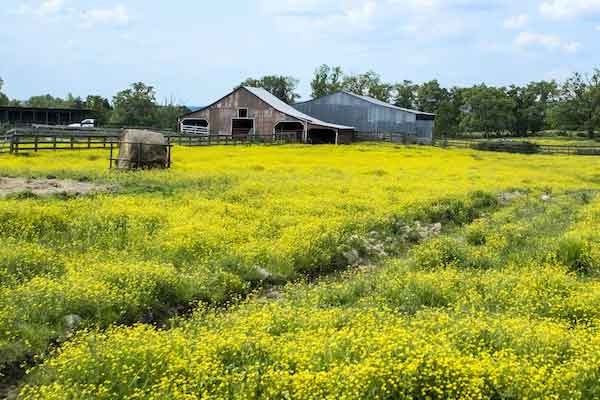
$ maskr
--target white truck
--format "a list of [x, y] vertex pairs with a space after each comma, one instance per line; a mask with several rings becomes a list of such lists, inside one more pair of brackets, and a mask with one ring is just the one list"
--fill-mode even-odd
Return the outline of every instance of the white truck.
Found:
[[75, 123], [71, 124], [68, 125], [69, 128], [94, 128], [96, 124], [96, 123], [95, 119], [85, 119], [79, 123]]

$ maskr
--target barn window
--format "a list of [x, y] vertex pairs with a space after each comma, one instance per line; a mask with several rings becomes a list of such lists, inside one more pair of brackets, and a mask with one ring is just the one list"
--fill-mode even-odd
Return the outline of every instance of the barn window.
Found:
[[239, 108], [238, 111], [238, 117], [241, 118], [248, 118], [248, 109], [246, 108]]

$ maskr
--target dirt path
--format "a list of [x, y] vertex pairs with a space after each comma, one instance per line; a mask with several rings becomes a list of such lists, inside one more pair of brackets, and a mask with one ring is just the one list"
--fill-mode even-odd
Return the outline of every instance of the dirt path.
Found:
[[76, 195], [84, 195], [94, 193], [110, 191], [112, 188], [107, 185], [101, 185], [90, 182], [83, 182], [71, 180], [64, 180], [51, 178], [41, 179], [33, 179], [18, 177], [0, 177], [0, 198], [13, 194], [24, 193], [29, 193], [38, 196], [47, 196], [63, 194]]

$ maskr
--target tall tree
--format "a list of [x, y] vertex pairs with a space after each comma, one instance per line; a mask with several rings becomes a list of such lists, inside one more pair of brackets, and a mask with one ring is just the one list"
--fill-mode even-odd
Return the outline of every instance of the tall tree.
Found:
[[68, 106], [65, 100], [59, 97], [54, 97], [49, 94], [45, 94], [47, 95], [32, 96], [25, 102], [26, 106], [32, 107], [51, 108], [62, 108]]
[[373, 71], [369, 71], [363, 74], [345, 76], [343, 79], [343, 89], [359, 95], [364, 95], [372, 97], [385, 102], [389, 102], [391, 100], [392, 90], [392, 85], [389, 84], [382, 81], [380, 75]]
[[431, 113], [436, 113], [439, 108], [441, 103], [448, 100], [448, 91], [440, 86], [439, 82], [435, 80], [424, 83], [417, 88], [416, 95], [416, 103], [418, 110]]
[[101, 96], [95, 95], [88, 95], [83, 105], [84, 107], [93, 111], [95, 115], [98, 125], [101, 126], [107, 124], [110, 120], [111, 115], [112, 111], [112, 107], [108, 99]]
[[447, 92], [446, 98], [442, 100], [435, 112], [436, 114], [436, 118], [434, 128], [434, 133], [438, 136], [446, 136], [455, 137], [460, 131], [460, 124], [463, 116], [462, 112], [465, 101], [465, 93], [466, 89], [454, 87]]
[[257, 80], [257, 79], [248, 78], [238, 86], [247, 86], [263, 88], [281, 100], [289, 104], [295, 103], [300, 97], [296, 92], [299, 81], [293, 77], [287, 76], [281, 76], [269, 75]]
[[513, 111], [515, 106], [513, 100], [507, 93], [505, 88], [488, 87], [484, 84], [469, 89], [465, 93], [465, 114], [462, 119], [461, 124], [461, 129], [467, 132], [482, 132], [489, 136], [490, 133], [501, 134], [511, 130], [515, 123]]
[[163, 129], [170, 129], [177, 130], [178, 126], [178, 120], [180, 116], [190, 112], [191, 110], [183, 106], [177, 105], [173, 99], [171, 99], [158, 106], [157, 111], [157, 119], [155, 127]]
[[411, 81], [407, 80], [402, 81], [404, 82], [393, 84], [393, 97], [394, 105], [404, 108], [412, 109], [415, 107], [416, 99], [416, 94], [418, 86]]
[[148, 86], [141, 82], [138, 82], [131, 85], [131, 87], [120, 92], [113, 98], [113, 111], [111, 121], [114, 124], [125, 126], [153, 126], [156, 120], [157, 108], [154, 87]]
[[0, 106], [4, 106], [9, 104], [9, 99], [2, 91], [2, 90], [4, 83], [3, 79], [0, 76]]
[[591, 77], [576, 73], [563, 84], [560, 91], [559, 103], [555, 110], [557, 123], [563, 128], [572, 129], [582, 129], [586, 131], [589, 137], [594, 137], [596, 131], [600, 126], [600, 70], [596, 69]]
[[311, 82], [312, 93], [311, 94], [312, 98], [317, 98], [329, 95], [343, 90], [343, 82], [344, 74], [342, 68], [338, 66], [333, 67], [323, 64], [315, 71], [313, 79]]
[[550, 103], [554, 100], [556, 93], [556, 83], [553, 81], [549, 82], [543, 81], [538, 82], [532, 82], [526, 86], [522, 87], [513, 85], [508, 88], [507, 94], [513, 101], [513, 120], [514, 124], [511, 131], [518, 136], [522, 136], [541, 131], [546, 127], [547, 113]]

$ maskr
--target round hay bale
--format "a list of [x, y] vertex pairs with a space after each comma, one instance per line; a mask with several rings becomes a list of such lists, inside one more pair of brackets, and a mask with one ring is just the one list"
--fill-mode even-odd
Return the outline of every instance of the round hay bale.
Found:
[[119, 154], [117, 164], [117, 169], [135, 169], [166, 168], [168, 164], [168, 143], [164, 136], [160, 133], [147, 130], [126, 129], [123, 133], [120, 139]]

